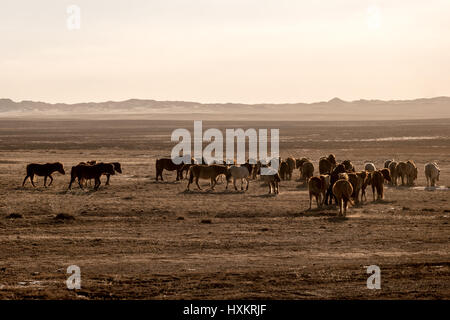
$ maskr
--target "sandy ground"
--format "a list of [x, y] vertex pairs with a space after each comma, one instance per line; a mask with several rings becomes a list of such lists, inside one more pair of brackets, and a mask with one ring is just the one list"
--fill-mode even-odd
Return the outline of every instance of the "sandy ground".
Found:
[[[5, 299], [248, 299], [252, 298], [285, 299], [400, 299], [450, 299], [450, 204], [448, 188], [450, 184], [450, 120], [429, 121], [353, 122], [270, 122], [209, 122], [205, 126], [224, 128], [280, 128], [281, 156], [310, 157], [316, 166], [320, 156], [335, 153], [339, 160], [351, 159], [359, 170], [367, 160], [381, 167], [385, 159], [414, 160], [420, 169], [415, 188], [401, 187], [387, 188], [384, 201], [372, 202], [372, 191], [368, 192], [368, 203], [350, 208], [346, 219], [336, 217], [337, 208], [308, 211], [308, 193], [296, 171], [292, 181], [282, 181], [279, 196], [267, 196], [267, 187], [259, 181], [251, 181], [249, 191], [225, 191], [225, 184], [219, 184], [214, 192], [208, 191], [206, 180], [202, 184], [206, 190], [186, 192], [186, 181], [175, 182], [175, 173], [165, 173], [165, 182], [154, 182], [156, 157], [171, 155], [170, 133], [173, 129], [183, 127], [192, 130], [192, 122], [132, 121], [0, 121], [0, 298]], [[74, 189], [68, 192], [70, 166], [91, 159], [122, 162], [123, 174], [112, 177], [110, 187], [102, 185], [99, 191]], [[38, 187], [21, 186], [27, 163], [63, 161], [67, 172], [65, 176], [54, 174], [54, 185], [43, 188], [43, 178], [37, 178]], [[440, 190], [425, 190], [423, 165], [429, 161], [437, 161], [441, 169]], [[69, 264], [81, 267], [81, 290], [68, 290], [65, 283]], [[369, 264], [381, 267], [381, 290], [368, 290], [366, 268]], [[54, 217], [60, 213], [71, 214], [75, 220], [58, 220]], [[12, 213], [20, 214], [23, 218], [6, 218]]]

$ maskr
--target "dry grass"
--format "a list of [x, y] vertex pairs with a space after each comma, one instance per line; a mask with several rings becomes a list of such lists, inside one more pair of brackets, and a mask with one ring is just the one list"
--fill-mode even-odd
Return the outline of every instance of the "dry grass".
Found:
[[[175, 182], [175, 173], [166, 173], [164, 183], [154, 181], [154, 160], [171, 152], [170, 133], [176, 127], [191, 127], [192, 123], [126, 121], [88, 122], [32, 122], [25, 125], [12, 121], [2, 121], [0, 129], [0, 211], [4, 217], [12, 213], [23, 215], [22, 219], [0, 219], [0, 297], [12, 299], [26, 298], [89, 299], [133, 298], [169, 299], [210, 298], [221, 299], [256, 298], [299, 299], [350, 298], [367, 299], [390, 298], [449, 298], [450, 263], [448, 190], [428, 191], [402, 187], [385, 189], [385, 201], [372, 202], [370, 190], [367, 203], [350, 208], [345, 219], [335, 217], [338, 209], [333, 206], [318, 210], [305, 211], [309, 205], [306, 187], [297, 188], [299, 174], [296, 170], [292, 181], [282, 181], [279, 196], [267, 196], [267, 188], [258, 181], [250, 181], [249, 192], [225, 191], [225, 184], [217, 185], [215, 193], [208, 190], [185, 192], [187, 181]], [[282, 156], [310, 157], [316, 167], [320, 156], [335, 152], [338, 159], [350, 159], [360, 169], [368, 158], [380, 167], [388, 157], [403, 160], [414, 159], [419, 168], [418, 185], [424, 186], [423, 164], [431, 160], [439, 162], [441, 170], [441, 185], [450, 185], [449, 139], [408, 141], [344, 142], [334, 140], [397, 136], [450, 136], [450, 122], [437, 122], [340, 123], [331, 128], [323, 123], [210, 123], [220, 127], [280, 127]], [[111, 177], [111, 187], [102, 186], [97, 192], [76, 187], [67, 192], [70, 168], [81, 160], [121, 161], [124, 173]], [[62, 161], [67, 169], [66, 177], [55, 173], [53, 186], [44, 189], [42, 177], [37, 179], [37, 188], [32, 188], [29, 182], [21, 189], [26, 162]], [[65, 289], [66, 269], [71, 264], [80, 265], [82, 274], [82, 289], [76, 292]], [[365, 288], [367, 276], [364, 266], [379, 264], [382, 274], [382, 290], [370, 291]], [[55, 220], [57, 214], [64, 214], [75, 219]]]

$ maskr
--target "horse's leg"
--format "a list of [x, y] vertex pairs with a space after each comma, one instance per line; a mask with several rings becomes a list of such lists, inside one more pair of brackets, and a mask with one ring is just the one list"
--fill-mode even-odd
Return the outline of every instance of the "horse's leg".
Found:
[[107, 176], [107, 179], [105, 185], [106, 186], [110, 185], [109, 184], [110, 178], [110, 174], [105, 175]]
[[79, 177], [78, 178], [78, 183], [80, 187], [80, 189], [83, 189], [82, 182], [83, 179]]
[[233, 184], [236, 191], [237, 191], [236, 180], [235, 176], [234, 178], [233, 176]]
[[163, 180], [164, 182], [162, 174], [163, 173], [163, 169], [159, 170], [157, 170], [156, 175], [156, 181], [158, 181], [158, 177], [160, 177], [162, 182]]
[[23, 181], [22, 187], [24, 187], [25, 184], [27, 179], [29, 178], [28, 174]]
[[30, 176], [30, 180], [33, 186], [34, 187], [35, 187], [34, 180], [33, 182], [34, 176], [34, 174], [33, 174]]
[[312, 196], [313, 196], [311, 192], [309, 194], [309, 210], [313, 209], [312, 208]]
[[68, 188], [70, 191], [73, 182], [75, 181], [75, 177], [71, 177], [71, 178]]
[[100, 177], [95, 177], [95, 182], [94, 189], [97, 190], [98, 190], [98, 189], [101, 184], [101, 182]]
[[324, 202], [326, 205], [330, 205], [333, 200], [331, 197], [330, 190], [330, 188], [328, 188], [326, 192], [325, 190], [325, 198]]
[[53, 179], [51, 175], [49, 175], [50, 181], [49, 185], [47, 186], [51, 186], [51, 185], [53, 181]]
[[46, 187], [47, 176], [44, 176], [44, 187]]
[[195, 180], [197, 186], [199, 190], [202, 190], [200, 186], [199, 185], [199, 177], [196, 177]]
[[241, 178], [241, 191], [245, 190], [244, 189], [243, 187], [244, 179], [244, 178]]
[[246, 190], [248, 190], [249, 186], [249, 178], [248, 177], [246, 178], [247, 184]]

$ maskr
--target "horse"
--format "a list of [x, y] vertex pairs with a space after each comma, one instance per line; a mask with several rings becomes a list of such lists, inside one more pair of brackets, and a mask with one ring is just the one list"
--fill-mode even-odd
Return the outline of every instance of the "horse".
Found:
[[176, 181], [179, 181], [182, 177], [181, 173], [183, 166], [186, 162], [182, 160], [180, 164], [175, 164], [172, 160], [171, 158], [163, 158], [161, 159], [157, 159], [155, 164], [156, 168], [156, 182], [160, 176], [162, 182], [163, 180], [163, 175], [162, 177], [163, 170], [174, 171], [176, 170], [177, 174]]
[[237, 178], [241, 180], [241, 190], [243, 190], [243, 180], [245, 179], [247, 182], [246, 190], [248, 190], [249, 186], [249, 177], [252, 170], [252, 165], [248, 163], [246, 163], [239, 166], [231, 166], [228, 170], [226, 177], [227, 182], [226, 189], [228, 189], [228, 185], [231, 177], [233, 178], [233, 184], [236, 191], [237, 189], [236, 182]]
[[[122, 174], [121, 164], [118, 162], [113, 162], [109, 164], [112, 164], [115, 172]], [[111, 174], [108, 173], [106, 174], [107, 180], [105, 184], [107, 186], [109, 185], [110, 177]]]
[[33, 182], [34, 175], [40, 176], [44, 176], [44, 187], [46, 187], [47, 176], [50, 178], [50, 182], [48, 186], [52, 185], [53, 180], [52, 173], [56, 171], [64, 175], [65, 173], [63, 166], [63, 164], [59, 162], [54, 163], [50, 163], [42, 164], [32, 163], [27, 165], [26, 170], [26, 176], [23, 181], [22, 187], [24, 186], [27, 179], [30, 178], [31, 184], [35, 187], [34, 180]]
[[195, 177], [195, 182], [199, 190], [202, 190], [198, 183], [199, 179], [210, 179], [211, 190], [213, 190], [217, 182], [216, 178], [222, 174], [227, 175], [228, 169], [225, 165], [194, 165], [189, 168], [189, 181], [187, 187], [188, 192], [190, 185], [194, 180]]
[[337, 205], [338, 202], [332, 191], [332, 188], [335, 182], [339, 180], [339, 175], [340, 173], [344, 173], [346, 172], [345, 168], [343, 164], [340, 164], [334, 168], [330, 175], [330, 184], [326, 194], [324, 203], [327, 205], [331, 205], [332, 203], [333, 197], [335, 200]]
[[276, 170], [272, 168], [265, 168], [265, 174], [260, 174], [260, 179], [265, 182], [269, 185], [269, 194], [271, 194], [273, 189], [274, 194], [279, 194], [279, 183], [281, 180], [280, 176], [277, 170]]
[[71, 172], [71, 180], [68, 189], [71, 189], [72, 184], [77, 177], [78, 183], [81, 189], [83, 188], [81, 181], [84, 179], [95, 179], [94, 191], [98, 189], [101, 183], [100, 178], [102, 174], [106, 174], [113, 175], [115, 174], [114, 167], [111, 163], [100, 163], [93, 165], [89, 165], [81, 164], [72, 167]]
[[342, 179], [340, 179], [336, 181], [332, 187], [332, 191], [337, 200], [337, 201], [339, 205], [339, 216], [343, 215], [345, 217], [349, 202], [352, 206], [354, 204], [352, 200], [353, 188], [351, 184], [348, 180]]
[[328, 188], [330, 181], [330, 176], [328, 175], [321, 175], [318, 177], [313, 177], [309, 178], [308, 182], [309, 198], [309, 210], [311, 210], [312, 206], [312, 199], [313, 195], [316, 199], [317, 205], [318, 208], [322, 207], [325, 198], [325, 194]]

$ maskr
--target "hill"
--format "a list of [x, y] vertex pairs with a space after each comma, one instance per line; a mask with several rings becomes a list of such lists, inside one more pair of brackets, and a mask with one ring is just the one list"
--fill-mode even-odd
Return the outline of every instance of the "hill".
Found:
[[153, 119], [176, 120], [192, 120], [196, 119], [211, 120], [331, 120], [339, 121], [350, 120], [383, 120], [450, 118], [450, 97], [437, 97], [411, 100], [366, 100], [346, 101], [336, 98], [326, 102], [306, 103], [278, 104], [203, 103], [179, 101], [164, 101], [131, 99], [123, 101], [92, 102], [71, 104], [59, 103], [54, 104], [34, 101], [27, 101], [15, 102], [10, 99], [0, 99], [0, 118], [67, 119]]

